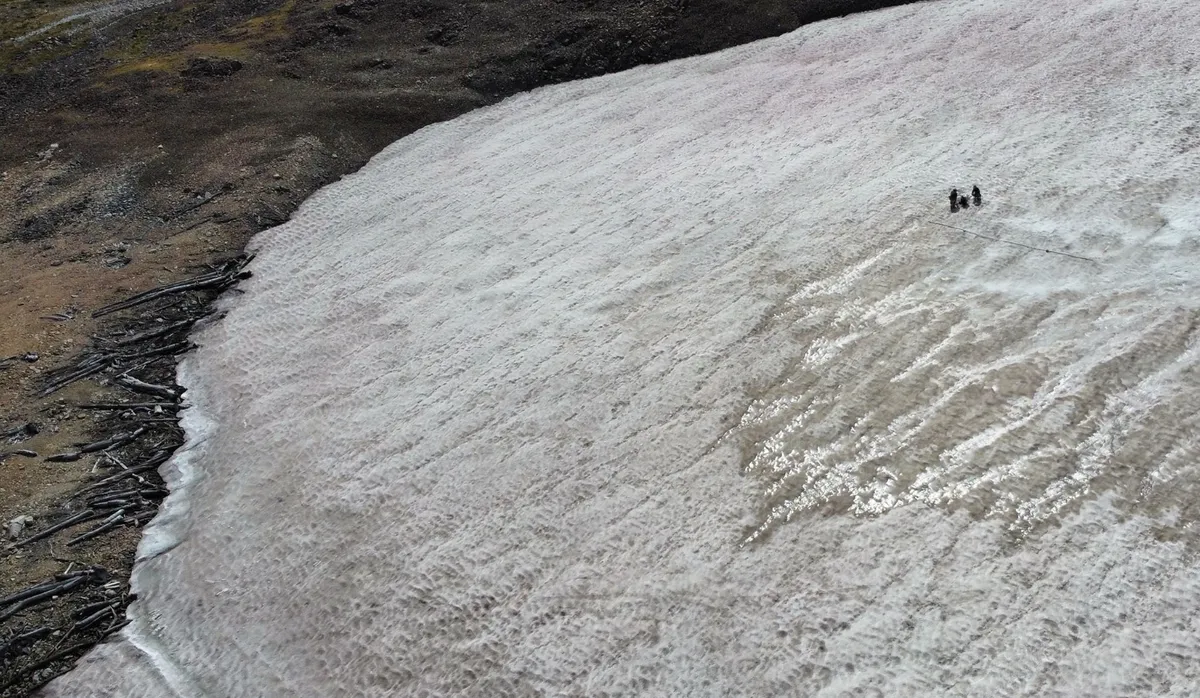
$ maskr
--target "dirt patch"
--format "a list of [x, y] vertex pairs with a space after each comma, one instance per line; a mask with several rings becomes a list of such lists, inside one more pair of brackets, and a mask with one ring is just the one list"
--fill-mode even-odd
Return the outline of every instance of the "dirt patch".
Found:
[[[430, 123], [444, 120], [525, 89], [709, 51], [787, 31], [806, 21], [900, 2], [518, 0], [506, 3], [436, 0], [185, 0], [88, 5], [48, 0], [18, 0], [0, 5], [0, 158], [0, 319], [0, 404], [0, 515], [0, 525], [27, 516], [18, 537], [38, 534], [96, 505], [82, 490], [137, 464], [152, 463], [180, 442], [171, 407], [80, 408], [81, 404], [156, 403], [117, 379], [116, 368], [129, 371], [140, 381], [173, 389], [173, 352], [150, 355], [145, 365], [109, 366], [44, 397], [37, 394], [99, 347], [179, 321], [179, 312], [199, 313], [211, 288], [174, 307], [175, 298], [94, 320], [90, 311], [130, 295], [192, 276], [241, 251], [252, 234], [282, 222], [317, 188], [355, 170], [383, 146]], [[68, 668], [86, 648], [120, 626], [142, 514], [156, 506], [162, 485], [152, 469], [139, 474], [136, 513], [124, 510], [114, 526], [89, 540], [67, 544], [107, 519], [93, 519], [0, 554], [0, 596], [83, 579], [54, 597], [8, 614], [18, 602], [0, 605], [0, 696], [24, 695]], [[131, 442], [74, 460], [46, 460], [133, 429], [146, 428]]]

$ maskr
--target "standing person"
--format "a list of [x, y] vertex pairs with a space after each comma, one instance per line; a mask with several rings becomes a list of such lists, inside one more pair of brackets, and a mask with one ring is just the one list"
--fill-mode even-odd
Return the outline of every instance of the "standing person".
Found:
[[959, 203], [959, 196], [958, 192], [956, 188], [952, 188], [949, 196], [950, 200], [950, 209], [952, 213], [958, 211]]
[[971, 194], [972, 201], [976, 207], [981, 206], [982, 200], [981, 196], [981, 192], [978, 186], [973, 186]]

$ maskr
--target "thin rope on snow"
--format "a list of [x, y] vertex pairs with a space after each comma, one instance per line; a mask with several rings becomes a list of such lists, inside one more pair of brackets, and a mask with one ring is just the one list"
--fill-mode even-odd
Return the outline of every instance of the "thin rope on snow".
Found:
[[1066, 252], [1042, 248], [1022, 243], [1007, 240], [974, 232], [963, 228], [932, 221], [924, 221], [927, 223], [962, 232], [979, 238], [1001, 243], [1024, 248], [1031, 250], [1054, 254], [1079, 260], [1091, 262], [1098, 265], [1103, 263], [1096, 259]]

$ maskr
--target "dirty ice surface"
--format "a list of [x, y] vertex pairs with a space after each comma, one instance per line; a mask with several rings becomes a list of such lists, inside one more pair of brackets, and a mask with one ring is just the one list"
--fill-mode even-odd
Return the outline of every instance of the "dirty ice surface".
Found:
[[[518, 695], [1195, 696], [1200, 688], [1200, 473], [1197, 469], [1200, 399], [1200, 5], [1189, 2], [948, 1], [824, 21], [779, 38], [709, 56], [536, 91], [399, 140], [361, 172], [318, 193], [291, 222], [258, 237], [254, 274], [180, 370], [194, 407], [185, 414], [191, 445], [169, 467], [175, 492], [141, 548], [132, 626], [52, 687], [51, 695], [191, 696]], [[982, 186], [984, 206], [950, 214], [947, 191]]]

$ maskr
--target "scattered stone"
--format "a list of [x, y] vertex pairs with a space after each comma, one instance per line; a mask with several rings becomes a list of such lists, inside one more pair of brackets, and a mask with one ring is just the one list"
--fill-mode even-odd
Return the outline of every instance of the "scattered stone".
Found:
[[39, 162], [44, 162], [52, 158], [59, 148], [60, 147], [58, 143], [52, 143], [46, 150], [39, 153]]
[[31, 515], [22, 515], [16, 517], [8, 522], [7, 529], [8, 536], [10, 540], [18, 540], [21, 536], [27, 526], [35, 520]]

